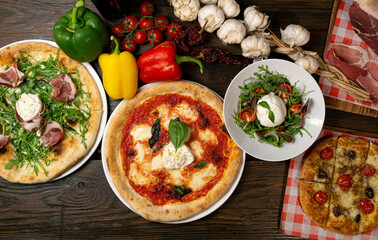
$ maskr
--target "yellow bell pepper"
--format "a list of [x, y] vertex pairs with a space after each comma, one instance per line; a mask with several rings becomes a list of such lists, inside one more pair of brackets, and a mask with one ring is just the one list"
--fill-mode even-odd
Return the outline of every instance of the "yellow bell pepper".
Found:
[[138, 68], [136, 60], [133, 54], [127, 51], [120, 53], [118, 41], [112, 36], [111, 40], [115, 42], [116, 46], [111, 54], [101, 54], [98, 59], [102, 72], [103, 83], [105, 90], [110, 97], [114, 99], [122, 99], [120, 98], [128, 99], [132, 98], [135, 94], [137, 90], [138, 86]]

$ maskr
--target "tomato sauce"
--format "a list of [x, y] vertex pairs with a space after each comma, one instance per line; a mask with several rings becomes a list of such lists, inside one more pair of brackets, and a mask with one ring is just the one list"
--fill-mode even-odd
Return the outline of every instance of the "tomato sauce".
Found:
[[[228, 164], [228, 158], [225, 154], [228, 150], [228, 137], [221, 129], [223, 123], [217, 112], [210, 106], [204, 103], [198, 101], [190, 97], [177, 94], [168, 94], [166, 95], [156, 96], [145, 101], [140, 105], [133, 109], [126, 122], [123, 131], [123, 137], [121, 145], [121, 151], [124, 169], [126, 175], [129, 180], [130, 185], [141, 195], [151, 200], [154, 205], [163, 205], [168, 203], [183, 202], [189, 202], [206, 195], [216, 184], [221, 178]], [[129, 176], [130, 165], [135, 161], [136, 150], [134, 147], [133, 139], [130, 133], [135, 125], [146, 124], [152, 127], [153, 124], [158, 117], [172, 112], [174, 107], [182, 103], [186, 103], [197, 112], [198, 116], [195, 121], [186, 116], [179, 116], [180, 120], [186, 123], [192, 130], [190, 138], [186, 143], [188, 145], [194, 141], [200, 141], [203, 152], [201, 159], [195, 159], [193, 163], [183, 168], [182, 175], [184, 179], [189, 179], [195, 173], [201, 169], [193, 167], [201, 161], [205, 161], [214, 165], [217, 169], [216, 175], [198, 191], [193, 191], [181, 197], [165, 179], [170, 175], [167, 170], [161, 169], [150, 171], [146, 177], [151, 180], [150, 184], [140, 185], [132, 181]], [[169, 142], [168, 130], [161, 127], [159, 139], [154, 145], [150, 152], [144, 156], [149, 160], [163, 151], [163, 146]], [[203, 130], [209, 129], [217, 138], [217, 143], [205, 142], [199, 138], [199, 134], [198, 129]], [[168, 109], [168, 113], [164, 112], [160, 113], [158, 107], [164, 104]], [[149, 147], [147, 140], [142, 143]]]

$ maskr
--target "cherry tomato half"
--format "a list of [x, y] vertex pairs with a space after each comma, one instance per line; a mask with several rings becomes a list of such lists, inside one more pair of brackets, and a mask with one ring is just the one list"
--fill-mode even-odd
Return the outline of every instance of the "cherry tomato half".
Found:
[[161, 26], [158, 28], [160, 31], [164, 31], [168, 28], [169, 22], [168, 18], [164, 16], [159, 16], [155, 19], [155, 23], [154, 21], [155, 26]]
[[243, 120], [245, 123], [252, 122], [255, 120], [256, 116], [256, 112], [249, 108], [247, 108], [245, 109], [238, 114], [239, 118]]
[[261, 94], [265, 92], [265, 90], [261, 87], [263, 86], [258, 86], [260, 87], [257, 87], [251, 90], [253, 91], [253, 92], [257, 94]]
[[162, 42], [163, 36], [161, 32], [157, 29], [150, 29], [147, 34], [148, 36], [148, 41], [153, 44], [155, 45], [161, 42]]
[[362, 172], [367, 176], [373, 176], [375, 174], [376, 170], [377, 169], [373, 168], [375, 167], [369, 164], [365, 164], [360, 170]]
[[299, 112], [302, 108], [302, 104], [298, 103], [295, 103], [297, 104], [292, 104], [294, 105], [290, 106], [289, 110], [291, 114], [295, 114]]
[[336, 184], [339, 185], [341, 189], [347, 191], [351, 186], [351, 180], [349, 175], [347, 174], [341, 176], [337, 179]]
[[124, 30], [124, 26], [120, 24], [114, 24], [111, 29], [111, 32], [116, 35], [118, 36], [122, 36], [124, 34], [119, 34]]
[[173, 38], [177, 36], [182, 30], [183, 32], [183, 29], [181, 25], [177, 23], [172, 23], [168, 25], [167, 31], [168, 35]]
[[327, 202], [328, 197], [326, 193], [322, 191], [319, 191], [315, 193], [314, 196], [315, 201], [320, 204], [323, 204]]
[[123, 21], [123, 23], [125, 30], [129, 31], [134, 30], [138, 28], [138, 19], [134, 16], [126, 16]]
[[122, 44], [122, 49], [125, 51], [133, 52], [135, 51], [137, 46], [135, 41], [132, 39], [125, 39]]
[[139, 25], [140, 29], [148, 29], [153, 27], [154, 26], [154, 22], [151, 20], [145, 19], [147, 18], [142, 17], [142, 19], [140, 21]]
[[374, 205], [370, 200], [366, 199], [361, 199], [359, 203], [359, 206], [362, 211], [363, 209], [363, 212], [367, 214], [372, 212], [374, 209]]
[[285, 87], [286, 92], [284, 92], [280, 91], [279, 96], [283, 98], [289, 98], [289, 93], [290, 95], [292, 93], [292, 89], [290, 85], [288, 84], [280, 84], [280, 87], [281, 85], [284, 89]]
[[155, 11], [155, 7], [154, 4], [149, 1], [146, 1], [142, 2], [142, 3], [140, 7], [140, 11], [142, 15], [147, 15], [145, 16], [153, 15], [151, 14]]
[[145, 43], [147, 40], [147, 34], [143, 31], [137, 31], [135, 35], [134, 40], [137, 44], [141, 44], [140, 45]]
[[323, 149], [320, 153], [321, 158], [324, 159], [329, 159], [333, 157], [333, 149], [331, 147], [327, 147]]

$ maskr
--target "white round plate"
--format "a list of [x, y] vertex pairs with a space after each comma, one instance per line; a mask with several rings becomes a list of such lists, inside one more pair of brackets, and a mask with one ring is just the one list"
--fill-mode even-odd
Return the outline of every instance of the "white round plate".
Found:
[[[162, 222], [160, 223], [173, 224], [178, 224], [191, 222], [202, 218], [208, 215], [213, 212], [221, 206], [231, 195], [237, 186], [241, 177], [244, 168], [245, 160], [245, 153], [243, 152], [242, 162], [239, 169], [238, 174], [235, 180], [226, 194], [214, 204], [204, 211], [194, 216], [180, 221], [170, 222]], [[115, 186], [109, 171], [105, 155], [105, 144], [108, 128], [112, 120], [119, 108], [128, 100], [124, 99], [118, 105], [111, 115], [108, 121], [103, 137], [102, 145], [101, 149], [102, 157], [102, 162], [105, 175], [107, 180], [113, 191], [122, 203], [135, 213], [135, 212], [122, 197]], [[138, 89], [138, 92], [149, 88], [160, 83], [157, 82], [155, 83], [150, 83], [145, 85]], [[217, 94], [220, 98], [222, 97]]]
[[[103, 107], [103, 111], [99, 128], [94, 145], [92, 147], [89, 151], [87, 155], [79, 161], [73, 166], [61, 175], [56, 178], [51, 181], [54, 181], [60, 179], [69, 175], [74, 172], [82, 166], [91, 156], [97, 148], [101, 140], [106, 124], [108, 109], [107, 104], [107, 100], [105, 92], [103, 87], [102, 82], [98, 75], [92, 66], [89, 63], [85, 62], [81, 64], [83, 64], [87, 69], [95, 81], [99, 91], [102, 102]], [[55, 42], [46, 40], [36, 39], [32, 39], [30, 40], [24, 40], [12, 43], [0, 48], [0, 50], [7, 47], [15, 44], [19, 44], [27, 42], [41, 42], [49, 44], [55, 47], [59, 47]]]
[[[252, 156], [259, 159], [269, 161], [281, 161], [290, 159], [302, 153], [312, 145], [320, 133], [324, 123], [325, 113], [325, 105], [322, 93], [315, 79], [305, 70], [301, 67], [289, 61], [277, 59], [267, 59], [249, 65], [236, 75], [230, 84], [226, 92], [224, 102], [224, 115], [226, 127], [229, 133], [239, 147]], [[243, 86], [247, 83], [251, 82], [255, 72], [259, 72], [258, 66], [268, 66], [269, 71], [277, 72], [286, 76], [292, 85], [296, 82], [299, 89], [309, 93], [304, 95], [304, 99], [311, 99], [305, 121], [304, 128], [312, 135], [310, 136], [302, 130], [303, 136], [298, 133], [294, 138], [294, 142], [286, 143], [280, 148], [274, 146], [266, 143], [261, 143], [244, 132], [234, 121], [234, 116], [238, 109], [238, 102], [241, 91], [239, 86]]]

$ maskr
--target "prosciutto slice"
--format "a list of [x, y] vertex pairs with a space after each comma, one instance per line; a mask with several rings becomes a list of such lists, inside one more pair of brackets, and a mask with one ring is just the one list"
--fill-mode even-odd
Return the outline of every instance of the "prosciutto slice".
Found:
[[51, 121], [44, 126], [41, 132], [41, 134], [40, 141], [43, 146], [47, 147], [51, 147], [55, 145], [64, 138], [63, 137], [64, 132], [63, 128], [59, 123], [55, 121]]
[[0, 149], [1, 149], [7, 145], [9, 141], [10, 137], [11, 136], [5, 135], [0, 134]]
[[5, 71], [0, 73], [0, 85], [6, 86], [7, 87], [14, 88], [18, 86], [24, 79], [24, 74], [20, 71], [18, 70], [17, 63], [15, 63]]
[[50, 96], [53, 99], [60, 102], [65, 103], [69, 102], [75, 99], [76, 98], [77, 90], [75, 85], [69, 75], [65, 73], [63, 73], [51, 80], [49, 84], [53, 87], [53, 90]]
[[41, 128], [44, 122], [44, 117], [42, 114], [45, 110], [45, 106], [44, 103], [41, 111], [39, 115], [33, 119], [29, 121], [24, 121], [17, 111], [17, 108], [15, 108], [15, 111], [16, 117], [21, 126], [26, 130], [30, 132], [36, 131], [37, 130]]
[[378, 1], [364, 0], [354, 1], [349, 10], [350, 21], [353, 29], [364, 42], [378, 55]]

